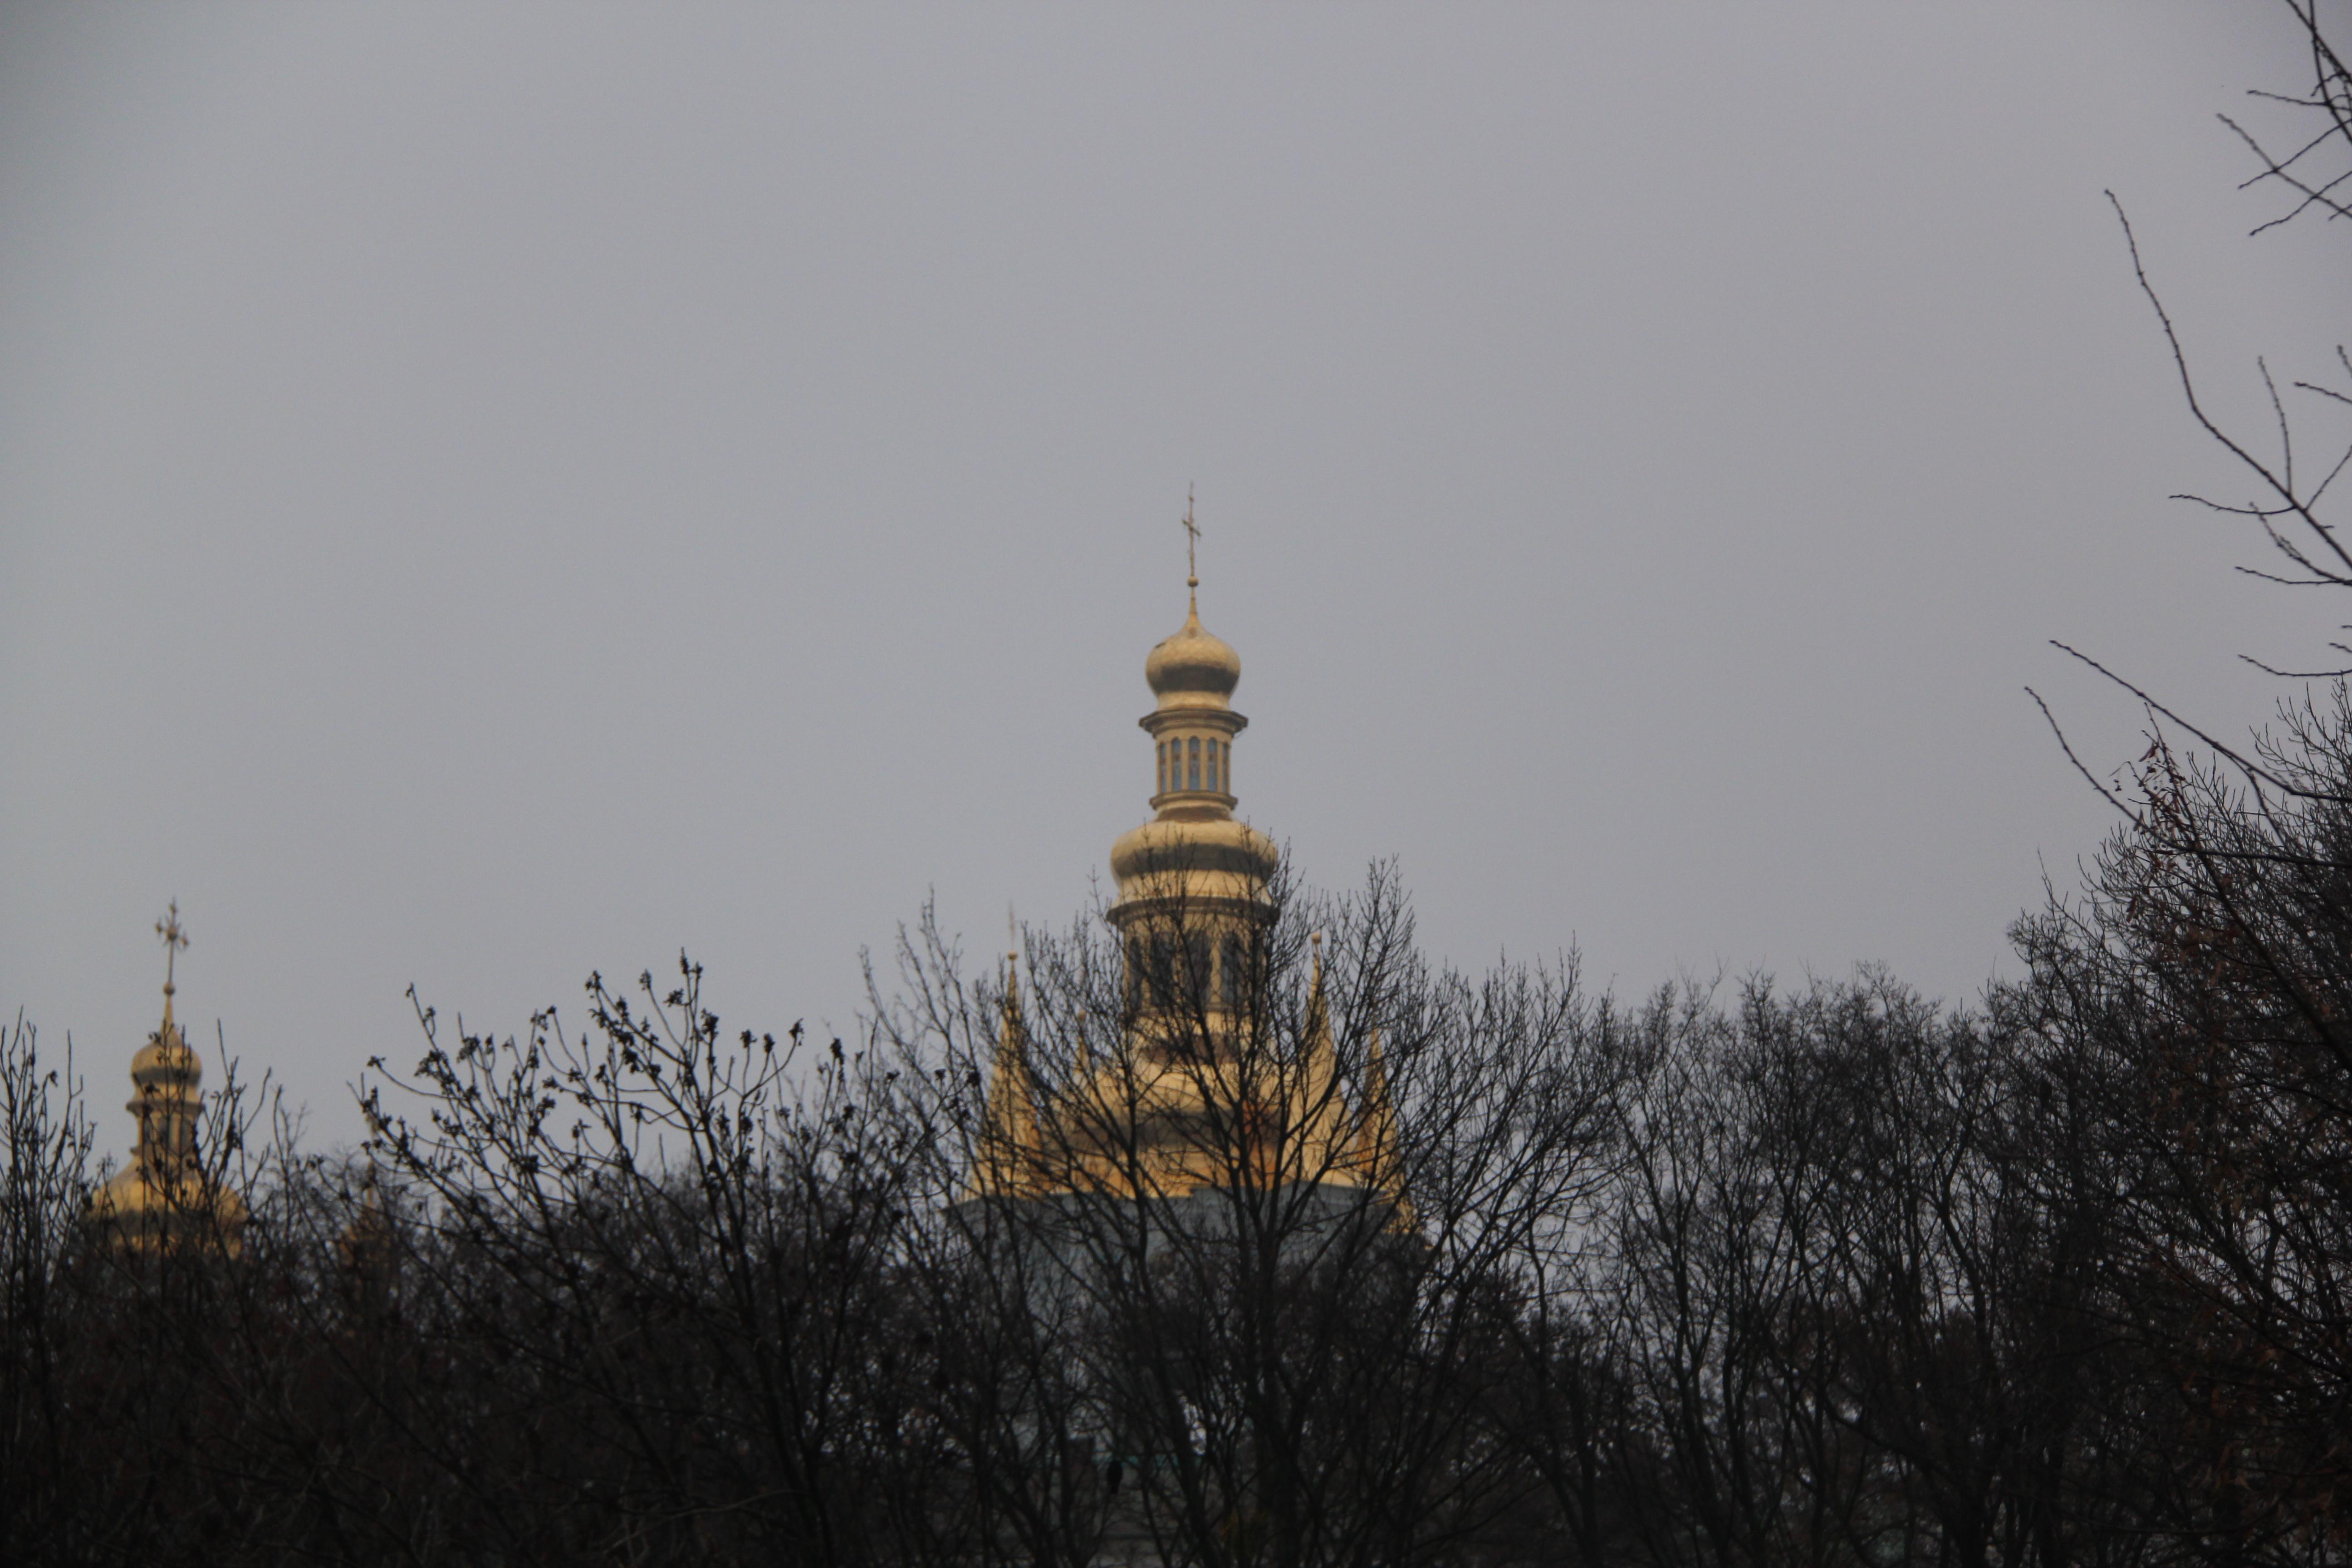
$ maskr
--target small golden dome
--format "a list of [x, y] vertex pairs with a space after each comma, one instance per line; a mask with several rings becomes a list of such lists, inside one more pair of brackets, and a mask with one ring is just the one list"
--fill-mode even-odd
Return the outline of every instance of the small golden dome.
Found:
[[1234, 648], [1202, 627], [1195, 603], [1179, 632], [1157, 644], [1147, 658], [1145, 674], [1160, 709], [1206, 706], [1223, 707], [1237, 685], [1242, 667]]
[[130, 1074], [142, 1094], [160, 1094], [167, 1089], [194, 1089], [201, 1083], [202, 1061], [185, 1042], [183, 1032], [167, 1018], [164, 1027], [150, 1037], [149, 1043], [134, 1055]]

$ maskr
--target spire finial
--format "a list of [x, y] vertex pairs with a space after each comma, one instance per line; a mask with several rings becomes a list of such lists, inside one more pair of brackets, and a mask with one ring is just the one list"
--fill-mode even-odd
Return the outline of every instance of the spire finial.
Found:
[[1188, 590], [1191, 594], [1193, 612], [1197, 615], [1197, 543], [1201, 534], [1193, 517], [1193, 493], [1192, 485], [1188, 484], [1187, 509], [1181, 522], [1188, 536]]
[[167, 949], [167, 976], [163, 988], [164, 1003], [164, 1031], [167, 1036], [172, 1026], [173, 998], [175, 993], [175, 969], [176, 952], [189, 946], [189, 940], [179, 921], [175, 897], [170, 903], [167, 916], [158, 921], [154, 929]]
[[1018, 1011], [1018, 980], [1021, 949], [1014, 907], [1008, 901], [1007, 915], [1007, 943], [1004, 956], [1006, 966], [1005, 973], [1004, 1005], [1008, 1020], [1016, 1016]]

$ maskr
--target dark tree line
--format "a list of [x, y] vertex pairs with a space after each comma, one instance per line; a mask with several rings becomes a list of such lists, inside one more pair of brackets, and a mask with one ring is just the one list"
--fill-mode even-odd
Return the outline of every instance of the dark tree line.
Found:
[[[2236, 920], [2298, 958], [2284, 975], [2212, 951], [2247, 938], [2210, 915], [2185, 939], [2173, 862], [2137, 827], [2117, 837], [2091, 890], [2026, 925], [2033, 975], [1961, 1012], [1927, 1004], [1886, 975], [1719, 998], [1678, 988], [1627, 1008], [1533, 970], [1474, 979], [1424, 969], [1393, 886], [1283, 909], [1263, 998], [1282, 1057], [1323, 1018], [1349, 1102], [1377, 1060], [1393, 1112], [1393, 1187], [1252, 1163], [1177, 1201], [1098, 1184], [1043, 1196], [976, 1194], [1007, 1030], [1037, 1081], [1101, 1068], [1118, 1029], [1118, 950], [1086, 930], [1029, 940], [1018, 1005], [919, 928], [894, 1002], [856, 1045], [726, 1033], [699, 1005], [694, 970], [633, 1000], [596, 983], [583, 1035], [548, 1017], [520, 1039], [448, 1035], [428, 1011], [414, 1070], [371, 1074], [372, 1144], [326, 1159], [217, 1111], [208, 1148], [251, 1208], [239, 1247], [123, 1251], [86, 1230], [89, 1136], [79, 1103], [18, 1029], [0, 1073], [8, 1117], [0, 1548], [10, 1562], [667, 1562], [1691, 1564], [2319, 1563], [2344, 1560], [2347, 1074], [2330, 1037], [2350, 922], [2320, 932], [2300, 892], [2318, 857], [2264, 852], [2282, 887], [2235, 880]], [[1326, 931], [1323, 984], [1279, 951]]]
[[[1948, 1008], [1878, 973], [1800, 989], [1671, 987], [1633, 1005], [1583, 991], [1571, 964], [1465, 976], [1424, 964], [1392, 877], [1336, 900], [1276, 884], [1258, 940], [1218, 957], [1177, 933], [1140, 973], [1098, 921], [1026, 937], [1018, 963], [975, 973], [927, 921], [908, 934], [854, 1041], [729, 1031], [700, 1005], [699, 973], [588, 990], [583, 1028], [545, 1014], [519, 1038], [465, 1034], [420, 1005], [420, 1058], [368, 1068], [365, 1146], [324, 1155], [232, 1081], [201, 1129], [205, 1181], [242, 1196], [238, 1233], [127, 1248], [89, 1224], [96, 1141], [79, 1079], [20, 1022], [0, 1047], [0, 1561], [14, 1563], [1172, 1563], [1286, 1568], [1437, 1563], [1986, 1568], [2342, 1563], [2352, 1559], [2352, 689], [2329, 668], [2252, 744], [2217, 740], [2147, 694], [2148, 750], [2113, 797], [2120, 822], [2084, 878], [2017, 926], [2026, 977]], [[2245, 470], [2277, 577], [2342, 591], [2352, 565], [2327, 511], [2352, 450], [2310, 436], [2352, 404], [2352, 360], [2266, 384], [2277, 418], [2258, 443], [2210, 416], [2143, 267], [2195, 419]], [[2352, 79], [2315, 3], [2290, 0], [2313, 73], [2247, 141], [2286, 221], [2352, 218]], [[1202, 1179], [1171, 1194], [1149, 1133], [1181, 1103]], [[1127, 1044], [1144, 994], [1179, 1024], [1144, 1076]]]

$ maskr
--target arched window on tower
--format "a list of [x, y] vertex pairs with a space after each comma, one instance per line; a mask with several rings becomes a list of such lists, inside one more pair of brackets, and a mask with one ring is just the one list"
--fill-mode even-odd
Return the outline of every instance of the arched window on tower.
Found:
[[1158, 932], [1150, 937], [1149, 988], [1151, 1005], [1160, 1007], [1171, 1006], [1176, 995], [1175, 952], [1172, 938], [1165, 932]]
[[1198, 791], [1201, 787], [1201, 741], [1197, 736], [1186, 741], [1187, 761], [1187, 775], [1186, 789]]
[[1196, 931], [1187, 934], [1184, 939], [1183, 952], [1185, 972], [1181, 978], [1184, 1003], [1188, 1013], [1206, 1009], [1214, 994], [1211, 967], [1213, 950], [1207, 934]]
[[1221, 743], [1213, 737], [1208, 742], [1205, 780], [1207, 790], [1216, 793], [1220, 788], [1219, 752]]

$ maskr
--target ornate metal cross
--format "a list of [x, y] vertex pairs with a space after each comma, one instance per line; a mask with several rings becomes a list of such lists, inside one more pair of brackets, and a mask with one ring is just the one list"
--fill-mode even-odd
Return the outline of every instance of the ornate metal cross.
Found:
[[1188, 484], [1187, 509], [1181, 523], [1188, 535], [1188, 586], [1196, 588], [1198, 584], [1197, 573], [1197, 543], [1201, 534], [1193, 517], [1193, 501], [1192, 488]]
[[165, 992], [168, 996], [173, 990], [176, 952], [189, 946], [189, 940], [179, 921], [175, 899], [171, 901], [167, 916], [155, 923], [155, 930], [167, 948], [167, 976]]

